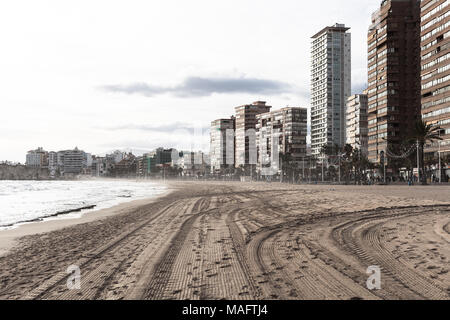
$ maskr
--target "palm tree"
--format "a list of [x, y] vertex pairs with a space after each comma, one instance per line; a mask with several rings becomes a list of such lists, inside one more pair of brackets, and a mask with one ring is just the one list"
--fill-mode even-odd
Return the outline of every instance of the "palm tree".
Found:
[[321, 149], [321, 153], [322, 155], [331, 156], [337, 155], [340, 151], [340, 149], [339, 145], [336, 144], [332, 145], [324, 144]]
[[279, 154], [280, 164], [280, 182], [283, 182], [284, 180], [284, 176], [285, 174], [289, 176], [290, 171], [293, 169], [293, 159], [291, 154], [289, 153], [284, 153], [280, 152]]
[[415, 125], [413, 132], [411, 136], [411, 141], [417, 143], [419, 148], [419, 153], [422, 175], [421, 174], [422, 180], [422, 184], [426, 184], [425, 170], [424, 157], [424, 147], [427, 142], [433, 142], [436, 140], [444, 140], [440, 136], [440, 132], [442, 129], [438, 126], [433, 126], [432, 124], [428, 124], [422, 120], [418, 120]]

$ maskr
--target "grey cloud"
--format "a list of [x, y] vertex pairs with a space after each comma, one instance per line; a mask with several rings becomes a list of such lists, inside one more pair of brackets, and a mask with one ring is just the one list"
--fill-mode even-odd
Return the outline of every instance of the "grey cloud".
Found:
[[194, 141], [187, 136], [185, 138], [187, 139], [180, 139], [179, 135], [173, 136], [167, 133], [156, 136], [152, 136], [147, 139], [143, 138], [137, 139], [129, 139], [106, 142], [100, 145], [101, 148], [111, 150], [124, 150], [131, 151], [135, 154], [139, 155], [155, 149], [159, 147], [170, 148], [175, 148], [179, 150], [200, 150], [207, 151], [209, 148], [209, 135], [203, 135], [199, 137], [199, 140]]
[[365, 82], [361, 83], [356, 83], [352, 85], [352, 94], [361, 94], [366, 88], [367, 90], [367, 83]]
[[101, 129], [110, 130], [137, 130], [142, 131], [157, 132], [170, 133], [183, 130], [192, 133], [196, 130], [201, 130], [203, 133], [211, 128], [207, 126], [203, 126], [203, 125], [199, 127], [198, 125], [180, 122], [175, 122], [173, 123], [157, 125], [142, 125], [130, 124], [115, 126], [105, 127]]
[[111, 85], [103, 86], [102, 89], [109, 92], [131, 94], [137, 94], [149, 97], [168, 93], [180, 97], [191, 97], [209, 96], [215, 93], [237, 93], [260, 94], [275, 95], [292, 92], [296, 91], [290, 84], [273, 80], [250, 78], [214, 78], [188, 77], [180, 84], [170, 87], [157, 86], [144, 83], [137, 83], [126, 85]]

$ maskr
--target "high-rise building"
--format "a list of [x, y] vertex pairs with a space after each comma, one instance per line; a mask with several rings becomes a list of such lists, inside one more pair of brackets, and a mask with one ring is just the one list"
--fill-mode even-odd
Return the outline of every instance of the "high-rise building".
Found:
[[[274, 169], [280, 169], [275, 167], [271, 160], [273, 155], [276, 156], [273, 152], [277, 152], [284, 155], [289, 154], [292, 162], [300, 163], [306, 157], [307, 119], [308, 115], [307, 108], [287, 107], [279, 110], [257, 115], [256, 133], [257, 137], [258, 170], [261, 171], [263, 167], [270, 166]], [[278, 147], [273, 145], [278, 142]]]
[[325, 145], [336, 145], [343, 146], [345, 143], [345, 110], [347, 99], [351, 93], [351, 36], [344, 24], [335, 24], [334, 26], [326, 27], [312, 37], [311, 60], [311, 151], [313, 156], [320, 156], [321, 148]]
[[380, 162], [381, 156], [391, 145], [400, 143], [410, 135], [416, 122], [420, 117], [420, 46], [419, 42], [420, 24], [420, 0], [382, 0], [380, 8], [372, 16], [372, 23], [368, 31], [368, 157], [371, 162]]
[[354, 149], [358, 149], [365, 155], [367, 155], [368, 149], [368, 127], [367, 104], [367, 94], [359, 94], [353, 95], [348, 98], [346, 114], [346, 144], [351, 145]]
[[266, 102], [262, 101], [257, 101], [252, 104], [240, 106], [235, 108], [236, 117], [235, 128], [236, 126], [235, 141], [235, 166], [238, 167], [243, 166], [246, 168], [250, 165], [257, 165], [256, 140], [256, 115], [269, 112], [271, 107], [266, 105]]
[[441, 133], [444, 140], [432, 144], [426, 147], [426, 153], [450, 153], [450, 67], [449, 63], [450, 55], [450, 4], [450, 0], [423, 0], [421, 3], [421, 70], [422, 118], [428, 123], [438, 125], [443, 129]]
[[44, 148], [40, 147], [37, 149], [28, 151], [27, 155], [26, 156], [26, 166], [36, 168], [41, 168], [48, 167], [48, 152], [42, 149]]
[[210, 149], [211, 173], [224, 169], [228, 167], [234, 167], [235, 137], [234, 139], [235, 131], [235, 118], [231, 117], [230, 119], [219, 119], [211, 122], [210, 139]]

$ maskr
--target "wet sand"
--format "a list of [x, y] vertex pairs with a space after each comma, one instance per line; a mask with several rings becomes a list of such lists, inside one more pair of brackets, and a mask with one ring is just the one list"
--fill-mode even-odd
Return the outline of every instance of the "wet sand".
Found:
[[[172, 191], [150, 202], [130, 203], [73, 221], [63, 220], [27, 225], [15, 230], [0, 232], [1, 247], [10, 249], [0, 258], [0, 299], [7, 299], [295, 299], [450, 299], [450, 187], [364, 186], [296, 186], [274, 183], [180, 183], [170, 183]], [[369, 291], [366, 286], [368, 266], [379, 266], [382, 271], [382, 285], [380, 290]], [[66, 269], [69, 265], [78, 265], [81, 271], [81, 290], [68, 290]]]
[[97, 220], [107, 218], [107, 217], [123, 213], [151, 203], [168, 194], [173, 191], [169, 186], [167, 191], [157, 196], [151, 198], [135, 200], [119, 204], [110, 208], [81, 212], [81, 216], [76, 218], [69, 218], [64, 215], [60, 215], [53, 218], [38, 222], [24, 223], [8, 229], [0, 230], [0, 256], [7, 254], [10, 249], [15, 245], [20, 238], [31, 235], [45, 233], [64, 228], [80, 224], [88, 223]]

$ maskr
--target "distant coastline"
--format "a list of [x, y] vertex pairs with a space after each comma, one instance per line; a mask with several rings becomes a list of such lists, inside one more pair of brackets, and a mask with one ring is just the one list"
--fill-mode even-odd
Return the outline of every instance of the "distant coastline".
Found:
[[0, 166], [0, 180], [56, 180], [50, 177], [47, 169], [37, 168], [33, 168], [20, 164], [8, 164], [2, 163]]
[[[53, 176], [53, 177], [49, 175], [48, 169], [44, 168], [34, 168], [21, 164], [10, 164], [0, 163], [0, 181], [10, 180], [11, 181], [65, 181], [88, 180], [92, 180], [99, 178], [88, 175], [67, 175]], [[131, 179], [128, 177], [103, 177], [100, 179]]]

